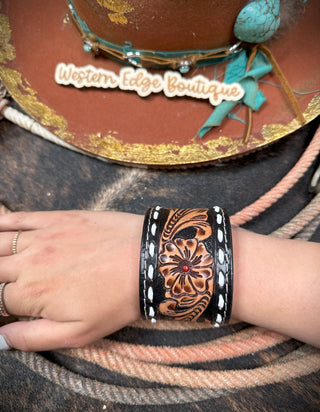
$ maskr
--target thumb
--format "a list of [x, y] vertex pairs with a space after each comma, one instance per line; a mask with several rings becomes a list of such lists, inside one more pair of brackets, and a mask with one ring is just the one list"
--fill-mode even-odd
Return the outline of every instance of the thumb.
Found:
[[69, 322], [58, 322], [46, 319], [35, 319], [37, 320], [25, 321], [19, 321], [8, 324], [0, 328], [0, 350], [7, 350], [11, 348], [18, 349], [24, 351], [43, 351], [60, 348], [73, 347], [81, 346], [87, 343], [84, 338], [86, 337], [83, 331], [83, 327], [79, 321]]

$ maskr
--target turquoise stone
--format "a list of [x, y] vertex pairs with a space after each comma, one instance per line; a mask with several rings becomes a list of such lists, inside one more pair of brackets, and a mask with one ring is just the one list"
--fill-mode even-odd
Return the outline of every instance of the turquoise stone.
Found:
[[251, 43], [261, 43], [271, 38], [278, 28], [280, 23], [280, 0], [257, 0], [250, 3], [242, 9], [237, 18], [234, 27], [234, 34], [239, 40]]
[[192, 64], [192, 62], [188, 60], [183, 60], [178, 64], [178, 68], [180, 72], [180, 73], [185, 74], [189, 72]]
[[85, 51], [89, 53], [90, 51], [91, 53], [92, 48], [89, 44], [85, 43], [83, 46], [84, 50]]
[[190, 67], [188, 66], [183, 66], [179, 68], [179, 71], [183, 74], [185, 74], [189, 72], [190, 71]]

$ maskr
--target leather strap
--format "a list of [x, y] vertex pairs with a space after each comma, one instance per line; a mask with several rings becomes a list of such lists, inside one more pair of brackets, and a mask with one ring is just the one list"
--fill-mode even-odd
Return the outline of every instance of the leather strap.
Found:
[[215, 260], [215, 293], [212, 299], [212, 315], [213, 313], [212, 321], [216, 327], [228, 322], [230, 319], [232, 306], [233, 286], [233, 264], [231, 227], [229, 218], [226, 213], [222, 208], [216, 206], [213, 208], [215, 216], [215, 227], [214, 236], [215, 250], [214, 254]]
[[158, 319], [201, 321], [210, 321], [216, 326], [226, 323], [230, 318], [232, 303], [232, 282], [233, 276], [231, 231], [229, 219], [225, 211], [218, 207], [211, 209], [167, 209], [158, 207], [149, 209], [146, 213], [141, 244], [140, 275], [140, 310], [143, 317], [154, 322]]

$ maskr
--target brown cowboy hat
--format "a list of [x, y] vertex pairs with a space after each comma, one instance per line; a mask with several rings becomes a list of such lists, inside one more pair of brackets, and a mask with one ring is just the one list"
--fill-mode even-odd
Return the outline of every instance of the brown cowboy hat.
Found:
[[[274, 69], [259, 80], [258, 85], [266, 100], [258, 110], [248, 113], [246, 106], [239, 101], [231, 112], [222, 120], [220, 125], [213, 127], [200, 139], [199, 131], [215, 109], [207, 100], [185, 96], [168, 97], [162, 91], [143, 97], [135, 92], [118, 88], [77, 87], [57, 83], [55, 76], [57, 64], [73, 65], [76, 70], [90, 65], [92, 72], [103, 70], [120, 77], [120, 70], [129, 67], [115, 59], [106, 58], [105, 54], [88, 53], [83, 48], [81, 37], [84, 33], [71, 15], [74, 10], [79, 19], [86, 24], [94, 35], [116, 44], [132, 44], [139, 50], [154, 50], [161, 51], [214, 49], [236, 44], [233, 28], [238, 14], [246, 4], [246, 0], [228, 1], [195, 0], [188, 2], [183, 1], [127, 0], [110, 1], [102, 0], [73, 0], [71, 8], [66, 0], [31, 0], [23, 2], [19, 0], [5, 0], [0, 2], [0, 77], [7, 90], [24, 111], [55, 135], [74, 146], [93, 155], [122, 163], [158, 166], [179, 166], [204, 164], [244, 154], [262, 147], [287, 135], [315, 118], [320, 112], [320, 51], [317, 43], [319, 32], [320, 8], [317, 0], [298, 1], [302, 13], [287, 24], [287, 29], [267, 42], [268, 49], [260, 49], [268, 58]], [[194, 68], [180, 78], [191, 80], [200, 75], [207, 79], [221, 81], [229, 61]], [[145, 69], [145, 74], [164, 76], [165, 69]], [[249, 118], [252, 126], [245, 141], [243, 135]], [[135, 74], [140, 70], [136, 68], [131, 70]], [[253, 53], [252, 44], [248, 50]]]

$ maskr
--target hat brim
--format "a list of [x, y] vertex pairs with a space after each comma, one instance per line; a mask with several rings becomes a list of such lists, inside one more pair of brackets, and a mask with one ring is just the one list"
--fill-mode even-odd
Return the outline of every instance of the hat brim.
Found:
[[[54, 77], [56, 65], [61, 62], [78, 66], [91, 65], [118, 73], [123, 66], [117, 62], [85, 52], [77, 29], [67, 17], [68, 10], [66, 0], [49, 0], [44, 3], [40, 0], [30, 0], [26, 2], [11, 0], [2, 2], [0, 13], [2, 35], [0, 39], [0, 77], [8, 92], [28, 114], [61, 139], [91, 154], [122, 163], [155, 166], [184, 166], [204, 164], [245, 154], [278, 140], [301, 127], [277, 77], [272, 73], [264, 77], [260, 87], [267, 99], [260, 109], [254, 113], [252, 133], [247, 144], [242, 143], [244, 126], [238, 119], [225, 119], [220, 127], [214, 127], [203, 139], [195, 138], [197, 132], [214, 110], [208, 102], [189, 98], [168, 98], [161, 93], [143, 98], [134, 93], [117, 89], [109, 90], [91, 88], [82, 89], [56, 84]], [[317, 91], [320, 87], [320, 50], [316, 43], [319, 32], [320, 10], [316, 0], [309, 0], [304, 16], [287, 34], [273, 41], [270, 47], [273, 54], [295, 93], [297, 100], [307, 123], [320, 114], [320, 97]], [[214, 71], [212, 65], [204, 68], [196, 68], [193, 73], [200, 74], [212, 79]], [[236, 116], [245, 119], [245, 108], [240, 106]]]

